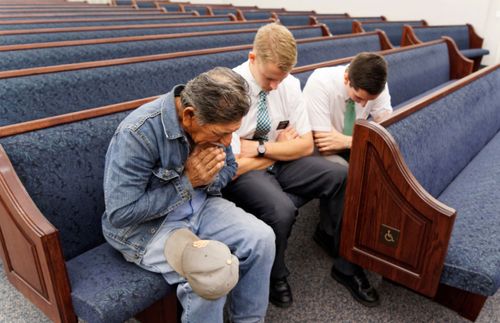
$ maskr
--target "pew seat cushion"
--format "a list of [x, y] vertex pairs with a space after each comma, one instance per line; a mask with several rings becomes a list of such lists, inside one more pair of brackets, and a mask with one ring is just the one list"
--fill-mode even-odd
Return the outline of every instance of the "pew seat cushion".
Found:
[[473, 59], [474, 58], [481, 57], [489, 54], [489, 50], [480, 48], [474, 48], [470, 49], [464, 49], [460, 51], [465, 57]]
[[100, 322], [104, 323], [123, 322], [167, 295], [175, 290], [175, 286], [168, 285], [161, 274], [152, 273], [141, 268], [135, 264], [127, 262], [119, 252], [114, 249], [106, 242], [70, 260], [66, 263], [72, 291], [71, 292], [72, 301], [75, 312], [79, 318], [87, 322]]
[[443, 272], [441, 278], [442, 283], [471, 292], [487, 296], [494, 295], [500, 286], [500, 201], [498, 197], [498, 183], [500, 183], [500, 133], [497, 133], [448, 186], [438, 198], [442, 202], [456, 209], [457, 213]]

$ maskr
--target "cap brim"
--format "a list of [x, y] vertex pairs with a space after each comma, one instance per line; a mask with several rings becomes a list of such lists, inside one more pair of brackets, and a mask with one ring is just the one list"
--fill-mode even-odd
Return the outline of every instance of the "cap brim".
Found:
[[182, 266], [182, 257], [185, 247], [189, 244], [200, 239], [195, 234], [186, 228], [182, 228], [174, 231], [167, 240], [164, 247], [164, 254], [167, 261], [170, 266], [178, 273], [185, 278], [185, 275]]

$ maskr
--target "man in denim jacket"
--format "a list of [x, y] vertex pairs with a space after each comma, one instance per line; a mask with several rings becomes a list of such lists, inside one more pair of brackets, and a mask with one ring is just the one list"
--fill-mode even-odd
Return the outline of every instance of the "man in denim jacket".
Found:
[[104, 184], [106, 210], [103, 216], [103, 232], [108, 242], [123, 254], [125, 258], [150, 271], [162, 273], [169, 284], [178, 284], [177, 295], [183, 307], [182, 322], [222, 322], [225, 297], [214, 300], [207, 300], [194, 293], [189, 283], [170, 266], [164, 256], [165, 242], [175, 229], [188, 228], [201, 239], [217, 240], [226, 244], [239, 261], [240, 278], [232, 293], [230, 312], [232, 322], [263, 322], [268, 303], [269, 278], [275, 252], [273, 231], [261, 221], [220, 197], [220, 191], [236, 173], [237, 165], [230, 147], [232, 132], [239, 128], [242, 117], [248, 112], [249, 106], [246, 81], [228, 68], [216, 68], [198, 76], [185, 85], [175, 86], [170, 92], [132, 112], [119, 126], [112, 139], [106, 157]]

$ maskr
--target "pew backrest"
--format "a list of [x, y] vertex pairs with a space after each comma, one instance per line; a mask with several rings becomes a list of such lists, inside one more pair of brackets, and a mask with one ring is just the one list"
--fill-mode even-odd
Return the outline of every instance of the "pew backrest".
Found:
[[[233, 30], [192, 33], [116, 38], [82, 41], [70, 41], [55, 43], [24, 46], [14, 46], [0, 47], [1, 71], [65, 64], [139, 56], [169, 53], [207, 48], [211, 48], [238, 45], [251, 44], [255, 36], [257, 29]], [[322, 37], [327, 31], [320, 26], [291, 27], [290, 29], [296, 39]]]
[[232, 15], [221, 15], [217, 16], [207, 16], [171, 17], [167, 16], [159, 18], [135, 17], [137, 18], [109, 18], [105, 19], [95, 18], [91, 19], [55, 20], [15, 20], [4, 22], [0, 22], [0, 30], [17, 30], [28, 29], [51, 28], [73, 27], [96, 26], [106, 26], [144, 24], [172, 23], [205, 22], [228, 21], [234, 21], [236, 18]]
[[259, 27], [274, 20], [256, 20], [249, 22], [230, 21], [228, 22], [207, 22], [163, 24], [139, 25], [128, 25], [101, 27], [87, 27], [65, 28], [41, 29], [6, 31], [0, 31], [0, 45], [28, 44], [32, 43], [92, 39], [134, 36], [196, 32], [253, 28]]
[[[0, 72], [0, 126], [112, 104], [161, 94], [174, 85], [185, 81], [215, 66], [235, 67], [247, 59], [251, 45], [199, 50], [194, 51], [110, 60], [12, 71]], [[368, 33], [347, 37], [343, 36], [298, 39], [298, 66], [310, 64], [342, 57], [351, 56], [361, 51], [376, 51], [381, 50], [380, 33]]]
[[394, 46], [400, 46], [402, 39], [403, 29], [404, 25], [408, 25], [417, 26], [428, 25], [424, 20], [419, 20], [415, 21], [396, 21], [374, 22], [369, 22], [353, 21], [353, 31], [356, 32], [372, 31], [378, 29], [383, 30], [387, 35], [389, 39]]

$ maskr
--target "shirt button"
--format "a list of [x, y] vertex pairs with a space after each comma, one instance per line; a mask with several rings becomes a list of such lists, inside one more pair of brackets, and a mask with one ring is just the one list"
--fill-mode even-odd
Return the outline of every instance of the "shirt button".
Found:
[[153, 228], [150, 230], [151, 234], [154, 234], [156, 231], [157, 230]]

